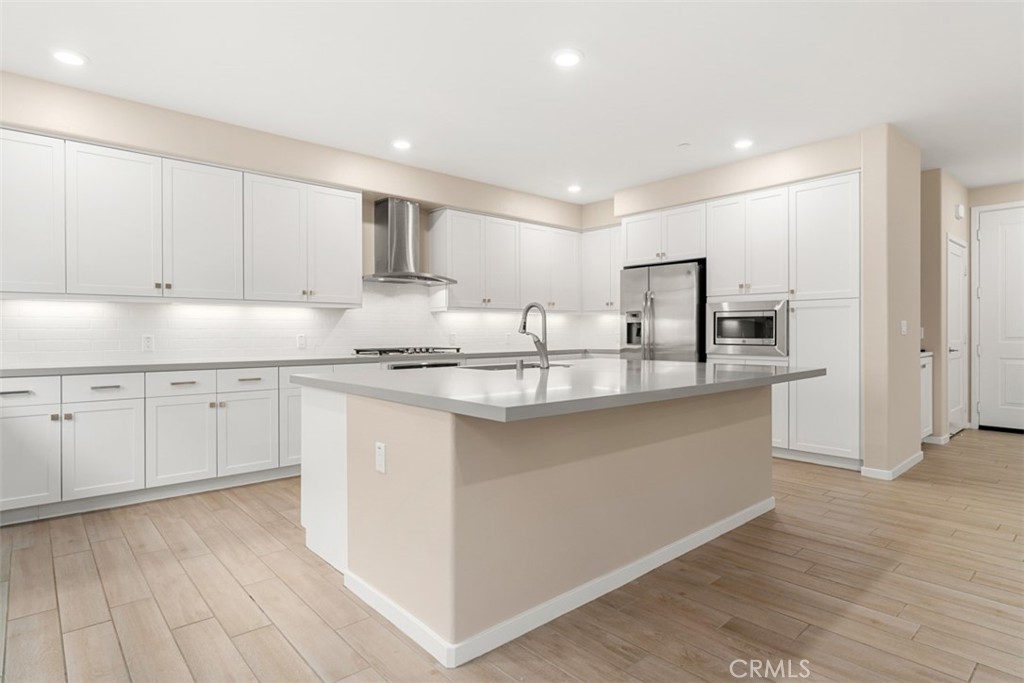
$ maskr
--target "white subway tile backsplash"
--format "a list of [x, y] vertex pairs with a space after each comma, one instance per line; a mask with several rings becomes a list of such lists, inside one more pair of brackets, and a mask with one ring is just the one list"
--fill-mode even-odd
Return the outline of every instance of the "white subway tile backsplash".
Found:
[[[533, 347], [529, 339], [516, 333], [520, 314], [515, 311], [471, 311], [429, 312], [428, 289], [403, 285], [366, 284], [362, 308], [346, 310], [292, 306], [276, 306], [12, 300], [0, 301], [0, 366], [7, 368], [88, 363], [187, 361], [271, 358], [294, 359], [351, 355], [353, 348], [368, 346], [460, 346], [466, 351], [530, 351]], [[582, 314], [550, 313], [548, 321], [549, 343], [554, 348], [613, 348], [618, 346], [618, 316], [611, 314]], [[152, 352], [142, 352], [142, 334], [154, 334], [157, 348]], [[305, 334], [308, 348], [299, 351], [295, 346], [295, 335]], [[533, 313], [529, 328], [539, 330], [539, 321]]]

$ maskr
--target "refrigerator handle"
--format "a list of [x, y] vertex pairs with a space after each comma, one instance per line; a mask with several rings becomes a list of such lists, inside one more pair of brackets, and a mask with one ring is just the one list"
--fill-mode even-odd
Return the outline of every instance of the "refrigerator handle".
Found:
[[647, 322], [645, 326], [644, 337], [647, 351], [646, 356], [648, 360], [654, 360], [654, 318], [655, 314], [654, 309], [654, 292], [648, 290], [646, 300]]
[[654, 297], [650, 290], [644, 290], [643, 297], [643, 308], [640, 343], [640, 357], [644, 360], [650, 360], [652, 355], [653, 347], [651, 343], [651, 338], [654, 333], [654, 326], [652, 325], [654, 317], [651, 313], [651, 302]]

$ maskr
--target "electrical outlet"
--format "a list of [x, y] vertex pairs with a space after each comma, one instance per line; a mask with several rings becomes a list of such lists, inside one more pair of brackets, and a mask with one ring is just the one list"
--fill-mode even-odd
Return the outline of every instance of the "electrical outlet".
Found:
[[901, 335], [908, 335], [908, 322], [905, 320], [900, 320], [900, 329]]
[[296, 349], [306, 349], [307, 345], [306, 334], [296, 334]]
[[155, 352], [155, 339], [154, 335], [150, 334], [143, 334], [142, 337], [142, 350], [145, 352]]
[[382, 442], [375, 442], [375, 468], [378, 473], [385, 474], [386, 472], [386, 445]]

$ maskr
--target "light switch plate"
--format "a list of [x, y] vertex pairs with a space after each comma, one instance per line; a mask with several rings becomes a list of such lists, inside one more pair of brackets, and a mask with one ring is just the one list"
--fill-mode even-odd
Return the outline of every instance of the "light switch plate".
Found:
[[307, 344], [306, 335], [301, 333], [296, 335], [296, 347], [299, 349], [307, 349]]
[[900, 329], [901, 335], [908, 335], [908, 321], [904, 320], [900, 320]]
[[386, 472], [386, 445], [382, 442], [375, 442], [375, 468], [378, 473], [385, 474]]

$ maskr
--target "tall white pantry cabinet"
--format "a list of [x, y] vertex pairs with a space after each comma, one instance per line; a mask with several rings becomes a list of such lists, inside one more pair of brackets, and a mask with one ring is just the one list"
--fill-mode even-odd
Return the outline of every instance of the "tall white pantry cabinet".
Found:
[[[789, 299], [789, 364], [798, 367], [826, 367], [826, 376], [773, 388], [773, 444], [779, 454], [801, 458], [803, 453], [829, 457], [832, 464], [847, 463], [852, 467], [861, 457], [860, 261], [859, 173], [850, 173], [708, 202], [708, 288], [709, 301]], [[774, 365], [780, 360], [751, 358], [710, 360], [714, 363]]]

